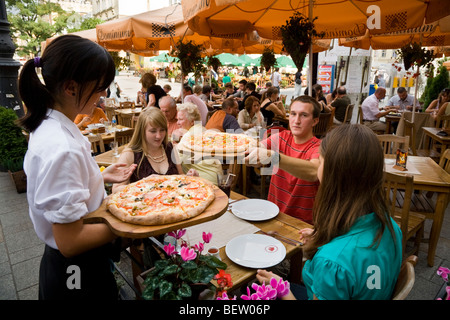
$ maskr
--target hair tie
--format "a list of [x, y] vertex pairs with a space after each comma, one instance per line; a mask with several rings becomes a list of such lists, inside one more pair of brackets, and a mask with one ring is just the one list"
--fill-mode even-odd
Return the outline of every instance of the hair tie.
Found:
[[41, 67], [41, 58], [38, 56], [34, 58], [34, 66], [37, 68]]

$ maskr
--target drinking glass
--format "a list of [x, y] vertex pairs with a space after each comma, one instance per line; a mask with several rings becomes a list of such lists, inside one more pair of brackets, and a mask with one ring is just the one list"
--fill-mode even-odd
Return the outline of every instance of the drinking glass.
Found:
[[230, 197], [231, 188], [235, 175], [228, 173], [228, 170], [223, 170], [222, 172], [218, 173], [217, 174], [218, 187], [229, 197]]

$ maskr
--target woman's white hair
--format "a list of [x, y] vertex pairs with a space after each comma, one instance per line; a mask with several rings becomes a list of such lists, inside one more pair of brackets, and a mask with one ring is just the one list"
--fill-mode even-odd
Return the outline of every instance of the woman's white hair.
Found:
[[181, 111], [186, 113], [187, 119], [191, 121], [201, 121], [201, 116], [197, 106], [195, 104], [187, 102], [188, 103], [185, 103], [177, 105], [177, 111]]

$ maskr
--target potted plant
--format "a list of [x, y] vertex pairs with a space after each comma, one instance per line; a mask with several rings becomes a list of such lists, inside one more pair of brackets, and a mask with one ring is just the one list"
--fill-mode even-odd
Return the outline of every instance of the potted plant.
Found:
[[219, 269], [226, 269], [227, 265], [219, 259], [212, 255], [203, 255], [204, 243], [209, 243], [213, 234], [203, 232], [202, 236], [203, 241], [191, 247], [181, 238], [187, 230], [183, 229], [168, 234], [174, 237], [180, 245], [178, 250], [178, 245], [174, 245], [170, 243], [164, 246], [164, 250], [167, 256], [166, 259], [157, 260], [153, 268], [142, 275], [146, 277], [143, 283], [144, 289], [142, 295], [144, 299], [149, 300], [159, 299], [164, 300], [201, 299], [207, 296], [214, 299], [215, 293], [215, 288], [210, 282], [219, 273]]
[[277, 61], [273, 50], [269, 47], [265, 47], [265, 48], [261, 56], [260, 65], [265, 68], [266, 72], [267, 72], [273, 67], [277, 65]]
[[214, 56], [209, 56], [207, 60], [207, 65], [208, 67], [212, 67], [215, 72], [218, 72], [218, 69], [221, 65], [220, 59]]
[[181, 70], [184, 76], [189, 73], [194, 72], [195, 77], [200, 76], [202, 73], [204, 68], [203, 64], [203, 60], [202, 56], [204, 49], [201, 45], [197, 45], [191, 41], [184, 43], [180, 40], [176, 45], [176, 46], [171, 52], [171, 56], [178, 56], [181, 66]]
[[27, 141], [25, 136], [22, 132], [21, 128], [17, 126], [15, 122], [18, 118], [14, 110], [0, 106], [0, 165], [9, 172], [12, 179], [15, 184], [18, 193], [26, 192], [26, 177], [23, 168], [23, 162], [25, 154], [27, 150]]
[[283, 51], [288, 51], [298, 70], [302, 70], [305, 59], [314, 38], [323, 38], [325, 34], [324, 32], [318, 33], [315, 29], [314, 21], [318, 18], [316, 17], [311, 21], [306, 17], [304, 17], [300, 12], [296, 12], [286, 22], [286, 24], [281, 26], [281, 32], [283, 48]]
[[444, 283], [437, 295], [435, 299], [436, 300], [450, 300], [450, 282], [449, 278], [450, 270], [447, 268], [443, 267], [439, 267], [437, 271], [437, 274], [442, 277], [442, 278], [445, 282]]
[[[429, 50], [422, 48], [420, 44], [416, 43], [412, 43], [401, 48], [401, 49], [397, 50], [397, 54], [399, 58], [403, 60], [405, 70], [407, 70], [414, 65], [420, 67], [428, 65], [432, 63], [434, 53], [433, 50]], [[419, 74], [415, 75], [416, 76]]]

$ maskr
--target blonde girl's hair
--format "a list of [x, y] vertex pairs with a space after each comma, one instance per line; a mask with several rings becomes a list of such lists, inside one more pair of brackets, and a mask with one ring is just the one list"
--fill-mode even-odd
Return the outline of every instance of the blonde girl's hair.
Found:
[[358, 218], [367, 214], [374, 212], [380, 223], [380, 227], [374, 239], [373, 246], [378, 243], [387, 227], [395, 242], [395, 236], [383, 190], [383, 178], [384, 158], [380, 143], [373, 131], [364, 125], [355, 124], [351, 125], [340, 126], [328, 132], [326, 136], [321, 143], [320, 152], [324, 162], [323, 167], [322, 180], [314, 202], [313, 216], [314, 230], [311, 239], [304, 248], [305, 255], [309, 260], [313, 257], [319, 247], [328, 243], [333, 239], [348, 232]]
[[166, 134], [162, 144], [165, 152], [168, 142], [168, 137], [167, 133], [168, 127], [167, 121], [164, 115], [160, 109], [156, 107], [149, 107], [141, 112], [137, 121], [133, 135], [128, 145], [129, 148], [135, 153], [143, 152], [143, 154], [136, 170], [138, 177], [139, 175], [139, 169], [145, 156], [148, 152], [146, 140], [146, 132], [147, 124], [155, 128], [160, 128], [165, 130]]

